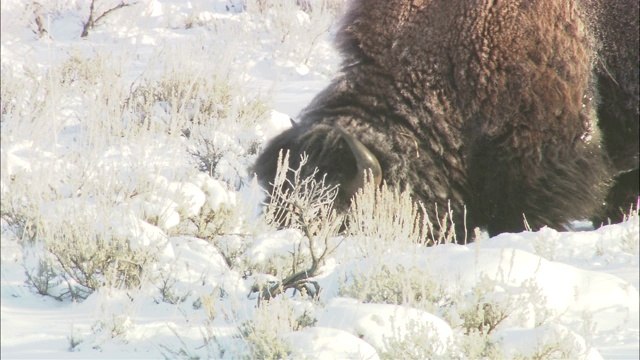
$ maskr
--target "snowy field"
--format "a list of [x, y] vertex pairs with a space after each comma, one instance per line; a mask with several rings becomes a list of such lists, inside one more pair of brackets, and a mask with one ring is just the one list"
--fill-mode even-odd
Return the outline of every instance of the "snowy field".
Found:
[[[288, 358], [331, 359], [513, 358], [524, 359], [639, 359], [639, 217], [636, 209], [625, 222], [596, 229], [577, 221], [573, 232], [559, 232], [549, 229], [490, 237], [478, 232], [478, 241], [465, 246], [447, 243], [429, 247], [414, 242], [431, 234], [414, 224], [415, 212], [404, 195], [387, 191], [376, 205], [362, 193], [361, 206], [351, 215], [364, 225], [342, 228], [323, 206], [312, 205], [304, 229], [277, 230], [262, 211], [263, 194], [248, 169], [267, 140], [291, 125], [290, 121], [332, 77], [341, 62], [331, 44], [336, 19], [344, 4], [337, 0], [249, 0], [99, 0], [85, 35], [81, 36], [91, 14], [90, 0], [51, 1], [1, 0], [2, 89], [1, 152], [2, 237], [1, 242], [1, 359], [171, 358], [182, 359]], [[295, 275], [306, 274], [300, 282], [290, 281]]]

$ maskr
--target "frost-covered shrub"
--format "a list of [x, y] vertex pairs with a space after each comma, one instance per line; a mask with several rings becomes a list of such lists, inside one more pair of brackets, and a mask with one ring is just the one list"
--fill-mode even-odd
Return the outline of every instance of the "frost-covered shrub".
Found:
[[500, 359], [505, 358], [504, 354], [500, 346], [500, 340], [495, 340], [485, 332], [475, 330], [466, 334], [462, 333], [454, 333], [454, 345], [452, 348], [452, 354], [455, 354], [457, 358], [470, 359]]
[[[167, 238], [163, 230], [169, 228], [177, 213], [171, 206], [165, 206], [167, 198], [156, 196], [164, 191], [154, 179], [160, 178], [152, 173], [154, 167], [152, 155], [141, 159], [117, 155], [112, 160], [100, 148], [82, 155], [71, 151], [57, 157], [51, 156], [34, 166], [27, 162], [24, 167], [2, 172], [2, 219], [20, 240], [25, 252], [27, 280], [38, 292], [60, 299], [83, 299], [100, 287], [137, 288], [141, 283], [143, 270], [147, 270], [155, 261], [155, 255], [165, 250]], [[34, 146], [14, 146], [3, 144], [3, 153], [10, 159], [9, 164], [15, 163], [18, 153], [29, 159], [29, 154], [50, 154]]]
[[[431, 354], [438, 358], [445, 355], [452, 337], [452, 328], [440, 318], [430, 313], [403, 305], [363, 303], [353, 299], [335, 297], [323, 309], [318, 312], [317, 326], [344, 330], [364, 340], [377, 350], [379, 354], [389, 353], [388, 357], [402, 354], [407, 355], [412, 354], [414, 358], [420, 354]], [[405, 350], [398, 349], [405, 346]]]
[[42, 239], [45, 248], [50, 255], [45, 263], [49, 273], [55, 273], [58, 279], [67, 288], [58, 290], [59, 294], [47, 294], [60, 298], [84, 299], [94, 291], [104, 286], [110, 287], [133, 288], [140, 285], [145, 267], [154, 261], [153, 254], [146, 248], [132, 248], [128, 239], [115, 237], [107, 232], [103, 232], [95, 227], [96, 219], [81, 220], [75, 217], [74, 221], [63, 221], [54, 225], [47, 225], [39, 228], [41, 232], [38, 236]]
[[[279, 226], [302, 229], [305, 235], [317, 235], [328, 231], [332, 234], [336, 232], [340, 218], [333, 208], [333, 203], [337, 195], [338, 187], [326, 185], [323, 180], [316, 180], [317, 169], [309, 176], [304, 179], [301, 175], [301, 170], [306, 164], [308, 159], [306, 155], [301, 156], [299, 168], [295, 169], [289, 168], [289, 153], [280, 154], [278, 161], [278, 167], [271, 194], [269, 194], [269, 203], [265, 205], [264, 213], [268, 223]], [[331, 225], [334, 229], [326, 229], [324, 225]]]
[[93, 54], [83, 54], [80, 50], [72, 49], [67, 59], [59, 65], [54, 66], [50, 71], [55, 82], [50, 81], [51, 92], [62, 94], [58, 102], [51, 101], [53, 106], [59, 106], [55, 111], [62, 115], [71, 111], [77, 114], [73, 119], [79, 123], [87, 135], [86, 141], [94, 146], [103, 143], [110, 144], [114, 139], [138, 134], [138, 129], [127, 125], [123, 120], [126, 116], [126, 109], [123, 105], [130, 84], [125, 80], [124, 67], [121, 58], [106, 52], [100, 52]]
[[261, 302], [252, 314], [251, 319], [244, 323], [239, 329], [241, 336], [249, 351], [247, 358], [254, 359], [278, 359], [293, 358], [297, 357], [295, 348], [283, 336], [289, 333], [300, 330], [312, 324], [308, 316], [306, 311], [300, 311], [293, 300], [285, 296], [281, 296], [270, 300]]
[[620, 246], [622, 250], [627, 253], [633, 255], [638, 255], [640, 248], [640, 219], [639, 215], [640, 203], [640, 199], [635, 205], [635, 207], [630, 208], [629, 213], [624, 220], [629, 222], [629, 226], [625, 227], [625, 231], [622, 237]]
[[[125, 102], [129, 120], [137, 126], [148, 131], [158, 131], [176, 135], [183, 135], [188, 138], [187, 149], [192, 156], [198, 169], [237, 188], [248, 175], [247, 170], [258, 150], [258, 145], [261, 140], [256, 134], [256, 130], [261, 122], [268, 116], [267, 98], [253, 91], [248, 91], [242, 79], [242, 71], [221, 65], [215, 67], [203, 65], [205, 69], [173, 65], [172, 61], [184, 63], [184, 59], [169, 59], [163, 60], [170, 69], [164, 71], [159, 78], [145, 79], [130, 93]], [[194, 59], [205, 60], [209, 53], [186, 48], [175, 51], [191, 53]], [[228, 62], [233, 60], [224, 58], [221, 62]]]
[[[600, 356], [590, 356], [590, 348], [584, 338], [574, 332], [565, 326], [558, 324], [547, 324], [542, 326], [531, 329], [516, 329], [501, 334], [506, 341], [502, 346], [507, 357], [520, 360], [574, 359], [601, 358]], [[523, 339], [519, 341], [513, 341], [515, 337]]]
[[401, 247], [423, 243], [431, 245], [455, 242], [455, 231], [450, 212], [445, 211], [435, 226], [429, 218], [424, 205], [413, 200], [408, 192], [390, 188], [384, 184], [378, 189], [373, 182], [368, 182], [363, 189], [359, 190], [353, 200], [348, 216], [348, 234], [358, 240], [363, 254], [370, 254], [379, 253], [392, 246], [397, 250]]
[[39, 120], [49, 112], [55, 110], [51, 107], [50, 100], [55, 98], [59, 95], [52, 92], [49, 82], [44, 80], [55, 76], [55, 72], [39, 70], [26, 64], [22, 68], [16, 69], [2, 63], [1, 72], [2, 81], [0, 83], [1, 122], [3, 126], [2, 137], [4, 142], [10, 138], [11, 132], [7, 126], [11, 119], [11, 128], [16, 128], [16, 131], [25, 132], [32, 134], [39, 129], [33, 129], [33, 122]]
[[127, 342], [129, 333], [136, 324], [136, 314], [140, 307], [138, 292], [134, 292], [130, 290], [109, 288], [101, 288], [92, 294], [81, 306], [89, 305], [95, 316], [90, 328], [90, 333], [83, 333], [86, 335], [78, 340], [83, 340], [77, 346], [76, 351], [87, 351], [89, 348], [101, 351], [103, 346], [110, 346], [110, 342], [117, 338], [120, 341]]
[[420, 323], [414, 320], [409, 320], [406, 328], [407, 332], [404, 336], [395, 335], [385, 339], [386, 350], [380, 354], [381, 359], [391, 360], [400, 359], [416, 359], [414, 360], [452, 357], [447, 348], [439, 341], [435, 341], [434, 337], [438, 337], [438, 329], [433, 323]]
[[[479, 277], [472, 286], [461, 286], [460, 280], [452, 282], [451, 274], [435, 275], [428, 265], [429, 260], [422, 255], [411, 256], [403, 255], [396, 258], [388, 256], [367, 260], [363, 260], [349, 268], [340, 284], [339, 295], [357, 299], [364, 304], [395, 304], [439, 315], [453, 328], [454, 335], [446, 353], [452, 357], [475, 358], [500, 358], [502, 353], [500, 330], [504, 328], [531, 328], [544, 326], [556, 316], [548, 307], [546, 297], [533, 278], [517, 284], [512, 284], [485, 276]], [[415, 323], [403, 337], [389, 337], [386, 350], [390, 353], [381, 355], [388, 358], [415, 358], [430, 357], [431, 343], [420, 335], [425, 332]]]
[[32, 0], [30, 1], [16, 1], [14, 2], [6, 1], [2, 3], [2, 16], [1, 20], [3, 32], [18, 29], [22, 30], [29, 29], [34, 38], [38, 38], [43, 37], [48, 33], [43, 20], [43, 14], [48, 11], [37, 1]]
[[[4, 64], [1, 66], [0, 99], [1, 122], [4, 126], [5, 121], [16, 118], [25, 121], [32, 121], [42, 114], [42, 108], [45, 103], [44, 99], [47, 95], [47, 89], [43, 84], [32, 77], [19, 75], [18, 71]], [[33, 70], [25, 65], [24, 72]]]
[[503, 352], [501, 329], [514, 327], [529, 328], [542, 326], [555, 316], [547, 306], [547, 300], [536, 283], [534, 278], [527, 280], [516, 286], [507, 286], [484, 276], [468, 291], [457, 290], [454, 294], [450, 306], [441, 309], [448, 322], [458, 328], [455, 334], [455, 343], [458, 350], [470, 358], [497, 358], [504, 357]]
[[200, 238], [213, 242], [219, 237], [232, 234], [234, 230], [238, 227], [240, 215], [235, 204], [222, 204], [215, 210], [210, 207], [204, 207], [200, 213], [194, 216], [188, 218], [188, 220], [195, 228], [194, 235]]
[[[596, 254], [600, 256], [605, 256], [605, 261], [620, 261], [620, 259], [611, 259], [611, 255], [608, 253], [617, 253], [619, 249], [628, 254], [630, 258], [637, 257], [639, 252], [640, 244], [640, 218], [638, 214], [638, 210], [640, 207], [640, 197], [637, 203], [629, 209], [628, 215], [624, 216], [625, 224], [621, 236], [617, 236], [614, 238], [605, 235], [603, 239], [596, 244]], [[606, 235], [606, 230], [602, 228], [602, 230]]]
[[244, 125], [254, 124], [264, 118], [267, 108], [264, 100], [258, 96], [252, 97], [245, 97], [240, 94], [246, 93], [241, 85], [227, 74], [221, 73], [212, 73], [192, 72], [182, 69], [165, 72], [159, 79], [151, 80], [146, 79], [138, 86], [132, 92], [127, 99], [127, 105], [130, 111], [138, 116], [142, 125], [148, 128], [157, 127], [173, 133], [185, 132], [189, 136], [195, 133], [205, 131], [198, 126], [205, 126], [216, 129], [227, 129]]
[[488, 334], [495, 330], [499, 324], [503, 322], [514, 310], [511, 302], [514, 298], [503, 292], [496, 292], [496, 283], [485, 276], [472, 289], [468, 297], [468, 301], [459, 305], [456, 310], [462, 321], [462, 327], [466, 334], [476, 331]]
[[[28, 64], [19, 68], [2, 67], [3, 142], [7, 138], [38, 140], [37, 144], [43, 148], [57, 144], [60, 135], [74, 132], [85, 136], [76, 136], [74, 141], [78, 144], [90, 144], [94, 148], [120, 138], [130, 133], [131, 129], [126, 128], [122, 120], [125, 113], [122, 104], [125, 97], [125, 91], [130, 85], [123, 80], [122, 64], [114, 55], [104, 52], [88, 55], [77, 49], [71, 49], [68, 58], [47, 68], [33, 68]], [[6, 122], [10, 119], [15, 121]]]
[[53, 260], [43, 257], [38, 260], [38, 262], [34, 268], [25, 267], [25, 273], [27, 277], [26, 283], [31, 286], [39, 294], [45, 296], [51, 296], [60, 300], [64, 297], [60, 294], [56, 294], [55, 288], [59, 286], [62, 282], [51, 261]]
[[114, 66], [117, 62], [112, 54], [102, 54], [90, 56], [84, 55], [77, 49], [72, 49], [69, 57], [60, 65], [52, 70], [58, 74], [60, 83], [68, 89], [70, 89], [74, 86], [78, 86], [81, 93], [85, 93], [92, 90], [97, 90], [96, 87], [107, 87], [122, 80], [120, 77], [121, 73], [120, 69]]
[[[298, 169], [289, 168], [288, 154], [280, 154], [278, 161], [278, 168], [271, 193], [269, 197], [269, 203], [265, 204], [264, 215], [267, 222], [275, 226], [283, 226], [299, 230], [305, 239], [294, 245], [292, 266], [285, 273], [286, 277], [272, 285], [262, 289], [262, 297], [268, 299], [290, 288], [307, 291], [306, 285], [312, 277], [316, 276], [320, 267], [337, 246], [333, 244], [331, 240], [339, 231], [343, 223], [343, 219], [333, 208], [333, 203], [337, 194], [337, 187], [325, 185], [324, 181], [315, 179], [315, 172], [304, 179], [301, 175], [301, 168], [306, 165], [307, 157], [302, 155]], [[299, 267], [305, 260], [309, 262], [308, 266]], [[305, 255], [308, 250], [308, 256]]]
[[172, 272], [173, 268], [168, 266], [168, 271], [161, 271], [155, 280], [156, 286], [159, 290], [160, 296], [156, 301], [158, 303], [161, 301], [166, 303], [173, 304], [178, 304], [183, 302], [191, 295], [190, 291], [181, 291], [177, 289], [175, 285], [180, 281]]
[[439, 306], [444, 306], [447, 301], [448, 296], [442, 283], [427, 270], [416, 266], [405, 267], [399, 264], [395, 266], [383, 263], [376, 266], [367, 266], [363, 269], [354, 271], [353, 278], [345, 283], [341, 283], [339, 295], [358, 299], [365, 303], [402, 304], [432, 312], [436, 311]]
[[300, 269], [308, 268], [311, 264], [310, 254], [307, 242], [303, 234], [299, 230], [291, 229], [285, 229], [264, 234], [258, 234], [245, 254], [242, 255], [243, 267], [246, 274], [263, 275], [271, 275], [264, 280], [279, 279], [283, 279]]
[[182, 188], [178, 189], [175, 193], [184, 193], [189, 199], [190, 206], [177, 209], [181, 216], [181, 221], [178, 226], [170, 231], [172, 235], [193, 236], [206, 241], [215, 247], [224, 258], [229, 268], [233, 268], [242, 262], [238, 259], [245, 251], [250, 241], [244, 239], [248, 236], [242, 229], [246, 228], [249, 217], [244, 211], [244, 207], [240, 204], [236, 197], [237, 193], [230, 189], [228, 185], [203, 173], [197, 175], [193, 182], [181, 183]]
[[[3, 186], [2, 193], [0, 197], [0, 216], [2, 220], [3, 232], [6, 225], [6, 231], [11, 231], [22, 244], [34, 242], [36, 238], [38, 221], [36, 199], [19, 191], [15, 191], [16, 186], [22, 182], [14, 176], [7, 179], [3, 178]], [[14, 191], [8, 191], [11, 187]]]
[[[332, 26], [341, 12], [346, 1], [339, 0], [246, 0], [245, 5], [246, 11], [254, 17], [260, 30], [266, 34], [266, 40], [272, 48], [272, 54], [277, 58], [286, 59], [294, 62], [296, 66], [312, 63], [314, 50], [321, 42], [322, 36], [327, 36]], [[308, 72], [306, 66], [297, 70]]]

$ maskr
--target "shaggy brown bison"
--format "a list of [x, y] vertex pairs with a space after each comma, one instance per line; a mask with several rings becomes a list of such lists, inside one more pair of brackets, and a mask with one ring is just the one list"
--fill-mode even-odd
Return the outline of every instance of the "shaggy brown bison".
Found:
[[299, 123], [270, 141], [253, 168], [266, 189], [274, 178], [279, 150], [291, 151], [294, 168], [301, 152], [309, 154], [308, 174], [316, 167], [329, 182], [342, 185], [337, 201], [338, 208], [345, 209], [362, 179], [362, 169], [380, 166], [381, 178], [391, 186], [406, 189], [430, 208], [436, 203], [442, 210], [449, 202], [461, 225], [465, 206], [467, 228], [484, 227], [492, 234], [523, 230], [523, 214], [533, 229], [546, 225], [561, 230], [572, 220], [590, 218], [595, 221], [618, 220], [638, 198], [638, 118], [639, 114], [638, 55], [638, 1], [630, 0], [352, 0], [339, 30], [336, 43], [344, 59], [341, 74], [300, 113]]

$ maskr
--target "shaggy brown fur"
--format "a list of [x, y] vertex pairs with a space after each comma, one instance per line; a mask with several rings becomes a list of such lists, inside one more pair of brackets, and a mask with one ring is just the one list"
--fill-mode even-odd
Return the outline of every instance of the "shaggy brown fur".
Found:
[[[344, 184], [355, 176], [354, 157], [334, 126], [339, 125], [362, 142], [379, 160], [387, 184], [411, 191], [416, 200], [443, 208], [449, 201], [462, 231], [462, 210], [467, 207], [467, 228], [484, 227], [492, 234], [523, 229], [523, 214], [534, 229], [547, 225], [561, 230], [571, 219], [598, 218], [613, 176], [623, 174], [615, 190], [621, 194], [609, 196], [609, 216], [638, 196], [638, 3], [633, 1], [521, 0], [353, 0], [342, 24], [337, 43], [344, 58], [342, 73], [301, 112], [299, 124], [273, 139], [256, 162], [255, 170], [265, 187], [273, 179], [279, 150], [290, 150], [295, 160], [302, 151], [310, 155], [309, 173], [315, 165], [331, 182]], [[337, 205], [342, 208], [348, 207], [350, 194], [340, 193]], [[597, 118], [603, 131], [606, 153], [602, 148]]]
[[628, 213], [630, 204], [637, 204], [640, 182], [638, 167], [639, 135], [639, 87], [639, 16], [639, 4], [637, 0], [611, 1], [590, 0], [586, 3], [593, 13], [592, 19], [596, 19], [591, 26], [597, 38], [596, 44], [599, 56], [595, 70], [599, 100], [598, 113], [598, 123], [602, 132], [603, 144], [613, 164], [614, 168], [619, 174], [615, 179], [614, 185], [607, 195], [605, 209], [594, 217], [595, 225], [609, 220], [618, 221], [623, 215]]

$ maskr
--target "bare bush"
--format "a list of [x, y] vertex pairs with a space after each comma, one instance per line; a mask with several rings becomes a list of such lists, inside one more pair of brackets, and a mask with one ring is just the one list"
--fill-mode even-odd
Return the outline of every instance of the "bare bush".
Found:
[[[274, 182], [269, 204], [265, 208], [265, 215], [269, 223], [295, 228], [301, 230], [305, 237], [310, 259], [310, 266], [300, 270], [294, 265], [290, 275], [277, 283], [266, 288], [262, 289], [262, 299], [269, 299], [290, 288], [298, 289], [306, 292], [305, 284], [317, 274], [319, 268], [326, 258], [336, 248], [329, 243], [330, 238], [336, 235], [344, 221], [332, 207], [337, 193], [337, 186], [327, 187], [323, 181], [316, 180], [315, 173], [305, 178], [301, 178], [301, 169], [307, 162], [307, 156], [301, 156], [300, 167], [297, 169], [290, 169], [288, 165], [288, 154], [283, 156], [281, 152], [279, 159], [277, 176]], [[291, 171], [293, 175], [292, 179], [287, 176]]]

